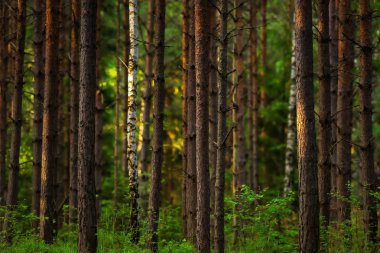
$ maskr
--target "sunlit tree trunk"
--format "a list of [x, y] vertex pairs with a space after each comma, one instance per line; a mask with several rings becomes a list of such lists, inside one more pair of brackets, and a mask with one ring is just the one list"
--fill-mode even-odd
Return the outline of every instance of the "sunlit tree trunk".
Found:
[[313, 75], [313, 49], [312, 16], [312, 0], [295, 0], [295, 40], [296, 44], [295, 53], [296, 63], [297, 107], [298, 166], [299, 172], [299, 252], [318, 252], [319, 244], [319, 214], [318, 191], [317, 160], [317, 151], [314, 112]]
[[378, 222], [376, 204], [376, 200], [373, 194], [377, 191], [376, 186], [376, 180], [374, 164], [374, 152], [373, 127], [372, 119], [373, 115], [372, 95], [373, 67], [372, 56], [373, 58], [372, 31], [372, 23], [373, 13], [369, 0], [360, 0], [360, 38], [361, 52], [360, 61], [361, 65], [360, 76], [361, 76], [360, 83], [360, 131], [361, 147], [360, 151], [361, 163], [361, 175], [364, 217], [364, 221], [366, 236], [368, 243], [373, 243], [374, 248], [377, 239]]
[[208, 150], [209, 139], [208, 130], [209, 117], [208, 106], [208, 78], [209, 70], [208, 53], [209, 45], [208, 2], [201, 0], [194, 0], [195, 10], [195, 61], [196, 83], [196, 148], [197, 192], [197, 231], [196, 235], [197, 241], [197, 248], [199, 252], [206, 253], [210, 252], [210, 184]]
[[128, 64], [128, 114], [127, 135], [128, 149], [127, 147], [128, 161], [130, 196], [131, 218], [130, 216], [132, 239], [132, 243], [138, 243], [139, 239], [138, 203], [138, 196], [139, 198], [138, 188], [137, 153], [136, 133], [137, 129], [136, 127], [137, 107], [136, 103], [137, 93], [137, 80], [136, 76], [137, 72], [138, 56], [138, 31], [137, 27], [138, 23], [137, 15], [137, 0], [129, 0], [129, 4], [130, 12], [129, 10], [130, 36], [131, 43], [130, 52], [130, 58]]
[[97, 244], [96, 196], [95, 179], [95, 154], [94, 150], [95, 142], [95, 124], [96, 80], [96, 38], [97, 2], [94, 0], [82, 0], [81, 11], [80, 48], [80, 84], [78, 134], [78, 217], [79, 221], [78, 252], [96, 252]]

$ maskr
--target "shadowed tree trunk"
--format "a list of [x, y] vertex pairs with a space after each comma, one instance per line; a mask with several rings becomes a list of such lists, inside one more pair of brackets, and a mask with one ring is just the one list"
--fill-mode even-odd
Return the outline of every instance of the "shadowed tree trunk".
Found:
[[71, 0], [71, 29], [70, 60], [71, 58], [70, 73], [71, 80], [70, 87], [70, 185], [69, 206], [70, 204], [69, 218], [70, 224], [75, 224], [77, 221], [78, 193], [78, 171], [77, 167], [78, 159], [78, 136], [79, 100], [79, 39], [80, 17], [80, 2], [77, 0]]
[[224, 196], [225, 180], [226, 158], [226, 141], [227, 131], [226, 127], [227, 105], [227, 88], [228, 84], [227, 63], [228, 39], [227, 31], [228, 11], [228, 0], [223, 0], [219, 2], [219, 6], [220, 13], [218, 13], [219, 31], [218, 38], [220, 42], [217, 53], [218, 57], [218, 77], [217, 81], [218, 89], [218, 111], [217, 134], [217, 161], [216, 170], [215, 193], [215, 229], [214, 244], [216, 253], [224, 253]]
[[376, 191], [376, 178], [374, 164], [374, 152], [373, 125], [372, 121], [373, 113], [372, 97], [373, 65], [372, 60], [373, 54], [372, 35], [371, 37], [373, 12], [371, 8], [369, 0], [360, 0], [360, 38], [361, 52], [360, 61], [361, 65], [360, 76], [361, 76], [360, 83], [360, 123], [361, 147], [360, 151], [361, 165], [361, 175], [364, 217], [364, 222], [367, 241], [369, 243], [373, 243], [373, 247], [378, 240], [377, 238], [378, 222], [376, 204], [376, 200], [373, 195]]
[[319, 155], [318, 174], [319, 192], [320, 214], [322, 217], [322, 223], [326, 228], [329, 224], [330, 205], [329, 203], [330, 199], [331, 173], [330, 151], [331, 145], [331, 123], [330, 125], [331, 113], [330, 80], [331, 76], [329, 62], [329, 0], [318, 0], [318, 64], [319, 86]]
[[138, 51], [138, 31], [137, 27], [138, 25], [137, 0], [129, 0], [129, 17], [130, 29], [129, 31], [131, 43], [130, 53], [130, 57], [128, 65], [128, 114], [127, 135], [128, 149], [127, 147], [128, 160], [128, 164], [130, 195], [130, 199], [131, 215], [130, 220], [131, 224], [132, 242], [136, 244], [138, 243], [140, 234], [139, 232], [138, 209], [138, 197], [139, 199], [138, 187], [137, 152], [136, 133], [137, 130], [136, 125], [137, 112], [136, 114], [137, 107], [136, 103], [137, 95], [137, 77]]
[[155, 29], [156, 31], [155, 41], [156, 61], [154, 74], [155, 76], [154, 103], [154, 126], [153, 145], [152, 168], [151, 183], [149, 199], [149, 217], [148, 217], [150, 233], [150, 247], [153, 252], [158, 252], [158, 236], [157, 234], [159, 218], [160, 193], [161, 183], [161, 169], [163, 161], [164, 116], [165, 94], [164, 58], [165, 42], [165, 0], [157, 0], [156, 7]]
[[319, 244], [319, 216], [318, 193], [317, 156], [317, 151], [314, 112], [313, 75], [313, 55], [312, 10], [312, 0], [295, 0], [295, 38], [296, 46], [295, 50], [296, 64], [297, 104], [297, 125], [299, 184], [299, 252], [318, 252]]
[[[34, 64], [35, 62], [34, 71], [34, 102], [33, 107], [34, 111], [33, 126], [33, 174], [32, 178], [33, 184], [32, 207], [34, 214], [39, 218], [40, 208], [41, 180], [41, 168], [42, 150], [43, 108], [44, 78], [45, 80], [44, 71], [44, 37], [45, 25], [44, 21], [45, 11], [45, 1], [35, 0], [34, 3]], [[33, 228], [37, 231], [39, 224], [39, 220], [36, 219], [33, 223]]]
[[339, 64], [338, 68], [338, 87], [337, 110], [337, 166], [338, 170], [337, 177], [337, 191], [340, 196], [337, 200], [338, 210], [338, 221], [350, 220], [350, 204], [347, 200], [350, 194], [348, 184], [350, 183], [351, 173], [351, 144], [352, 122], [352, 91], [353, 79], [352, 72], [354, 64], [354, 54], [352, 41], [354, 38], [354, 24], [351, 9], [351, 0], [344, 1], [339, 1], [339, 22], [338, 45], [339, 58], [338, 59]]
[[261, 96], [260, 100], [261, 104], [265, 107], [268, 103], [267, 87], [266, 83], [267, 59], [267, 0], [262, 0], [261, 3], [261, 15], [262, 21], [261, 26], [262, 24], [261, 31], [261, 65], [262, 63], [261, 72], [261, 80], [262, 84], [261, 91]]
[[46, 0], [46, 32], [45, 41], [46, 45], [45, 52], [46, 61], [45, 66], [44, 108], [43, 119], [42, 148], [41, 186], [40, 217], [40, 237], [47, 243], [53, 243], [55, 206], [53, 186], [55, 181], [56, 161], [57, 131], [57, 110], [58, 78], [58, 72], [56, 67], [58, 64], [58, 46], [59, 26], [58, 21], [59, 15], [57, 5], [58, 7], [59, 1], [57, 0]]
[[79, 103], [78, 156], [78, 213], [79, 225], [78, 248], [78, 252], [96, 252], [97, 244], [96, 196], [95, 179], [95, 154], [94, 150], [95, 142], [95, 122], [96, 78], [96, 35], [97, 3], [95, 0], [82, 0], [81, 10], [80, 49], [80, 90]]
[[195, 56], [196, 88], [196, 142], [197, 198], [197, 231], [196, 235], [197, 241], [197, 248], [200, 252], [205, 253], [210, 252], [210, 184], [208, 150], [209, 145], [208, 124], [208, 118], [209, 114], [208, 109], [208, 76], [209, 70], [208, 57], [209, 41], [208, 6], [209, 6], [208, 1], [196, 0], [194, 1], [195, 9]]

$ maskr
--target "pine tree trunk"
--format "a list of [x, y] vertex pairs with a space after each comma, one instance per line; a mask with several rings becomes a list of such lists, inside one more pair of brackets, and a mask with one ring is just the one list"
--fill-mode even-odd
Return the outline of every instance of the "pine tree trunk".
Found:
[[137, 130], [136, 125], [137, 112], [136, 114], [137, 107], [136, 103], [137, 93], [137, 81], [136, 74], [137, 76], [138, 53], [138, 34], [137, 4], [137, 0], [129, 0], [129, 15], [130, 31], [129, 29], [131, 43], [130, 54], [130, 58], [128, 64], [128, 115], [127, 134], [128, 150], [127, 148], [128, 160], [129, 183], [130, 191], [130, 199], [131, 215], [130, 220], [131, 224], [132, 242], [137, 244], [139, 240], [139, 236], [138, 205], [138, 197], [139, 199], [138, 187], [137, 152], [136, 133]]
[[364, 222], [367, 242], [375, 244], [377, 241], [378, 220], [377, 215], [376, 200], [372, 193], [377, 192], [376, 185], [376, 180], [374, 164], [374, 152], [373, 129], [372, 116], [373, 118], [372, 92], [373, 62], [372, 63], [373, 51], [372, 38], [371, 34], [372, 30], [372, 24], [373, 12], [371, 8], [369, 0], [360, 0], [360, 43], [362, 52], [360, 58], [361, 67], [360, 74], [361, 77], [360, 82], [360, 131], [361, 147], [360, 151], [361, 165], [361, 179], [364, 215]]
[[319, 244], [319, 216], [318, 193], [317, 156], [316, 134], [315, 130], [314, 107], [313, 80], [313, 49], [312, 16], [312, 0], [295, 0], [295, 33], [296, 51], [295, 49], [296, 65], [297, 103], [297, 126], [298, 148], [299, 186], [299, 221], [300, 225], [299, 240], [299, 252], [318, 252]]
[[227, 63], [228, 39], [227, 29], [228, 15], [228, 0], [223, 0], [219, 2], [219, 8], [220, 12], [218, 16], [219, 26], [219, 34], [218, 38], [220, 42], [217, 53], [218, 57], [218, 73], [219, 73], [217, 81], [218, 89], [218, 111], [217, 134], [217, 161], [216, 170], [215, 193], [215, 231], [214, 244], [216, 253], [224, 253], [224, 195], [225, 181], [226, 159], [226, 141], [227, 131], [226, 127], [227, 105], [227, 88], [228, 84]]
[[41, 186], [40, 219], [40, 235], [41, 239], [48, 243], [52, 243], [53, 241], [54, 226], [53, 221], [56, 208], [54, 198], [54, 191], [53, 189], [55, 180], [56, 162], [57, 130], [57, 112], [58, 106], [57, 102], [58, 86], [58, 72], [56, 67], [58, 64], [58, 54], [57, 50], [59, 42], [58, 40], [59, 32], [58, 20], [59, 16], [57, 5], [59, 4], [59, 0], [46, 0], [46, 34], [45, 39], [46, 47], [45, 55], [46, 59], [45, 68], [44, 106], [43, 121], [42, 146]]
[[320, 214], [322, 218], [322, 224], [326, 227], [329, 225], [330, 203], [331, 173], [330, 151], [331, 145], [331, 123], [330, 125], [331, 113], [330, 80], [331, 76], [329, 62], [329, 0], [318, 0], [318, 58], [319, 92], [319, 154], [318, 174], [319, 192]]
[[161, 181], [161, 170], [163, 161], [163, 157], [164, 119], [165, 91], [164, 61], [165, 41], [165, 0], [157, 0], [156, 5], [156, 12], [155, 25], [156, 34], [155, 39], [156, 61], [154, 74], [155, 78], [154, 101], [154, 126], [153, 145], [152, 168], [151, 182], [149, 200], [149, 217], [148, 217], [150, 233], [150, 247], [153, 252], [158, 252], [158, 236], [157, 234], [159, 218], [159, 213]]
[[263, 107], [267, 106], [268, 104], [268, 99], [266, 83], [267, 53], [267, 0], [262, 0], [261, 5], [261, 16], [262, 20], [261, 37], [261, 62], [262, 66], [261, 71], [261, 78], [262, 82], [261, 93], [260, 101]]
[[350, 194], [348, 184], [350, 183], [351, 173], [351, 144], [352, 122], [352, 91], [353, 79], [352, 72], [354, 64], [354, 56], [353, 45], [351, 41], [354, 37], [354, 24], [351, 9], [351, 0], [339, 1], [339, 22], [338, 45], [339, 56], [338, 77], [337, 119], [337, 166], [338, 170], [337, 179], [337, 191], [340, 196], [337, 201], [338, 207], [338, 221], [350, 220], [350, 203], [342, 198], [348, 198]]
[[97, 244], [96, 196], [95, 181], [95, 154], [94, 150], [95, 140], [95, 111], [96, 107], [95, 103], [96, 97], [96, 26], [97, 2], [94, 0], [82, 0], [81, 10], [80, 49], [80, 85], [79, 108], [78, 151], [78, 213], [79, 225], [78, 252], [96, 252]]
[[[17, 205], [17, 201], [19, 174], [19, 162], [21, 139], [22, 115], [22, 108], [23, 86], [24, 81], [23, 77], [24, 73], [24, 53], [25, 43], [26, 21], [26, 0], [17, 0], [17, 12], [16, 35], [16, 50], [14, 72], [14, 88], [12, 100], [12, 130], [10, 151], [9, 168], [8, 184], [7, 199], [6, 203], [10, 211]], [[6, 241], [11, 244], [12, 238], [12, 228], [11, 213], [7, 212], [4, 225], [6, 236]]]
[[[337, 12], [338, 4], [337, 0], [330, 0], [329, 7], [329, 27], [330, 43], [329, 47], [330, 61], [330, 69], [331, 77], [330, 81], [331, 113], [331, 122], [330, 120], [331, 128], [331, 181], [331, 193], [335, 194], [337, 191], [337, 177], [336, 154], [337, 130], [336, 114], [337, 110], [337, 92], [338, 70], [338, 42], [337, 38], [338, 32], [338, 16]], [[337, 201], [336, 197], [332, 196], [330, 200], [330, 220], [336, 220], [337, 214]]]
[[208, 105], [208, 75], [209, 71], [208, 56], [209, 43], [208, 2], [200, 0], [194, 0], [195, 10], [195, 61], [196, 83], [196, 162], [197, 194], [197, 231], [196, 235], [197, 241], [197, 248], [200, 252], [205, 253], [210, 252], [210, 180], [209, 171], [208, 146], [209, 142], [208, 127], [209, 120]]
[[70, 186], [69, 207], [70, 205], [69, 214], [69, 220], [70, 224], [76, 224], [77, 220], [78, 196], [78, 137], [79, 99], [79, 39], [80, 17], [80, 2], [77, 0], [71, 0], [71, 31], [70, 60], [71, 58], [70, 73], [71, 80], [70, 87]]
[[[34, 64], [35, 62], [34, 71], [34, 100], [33, 107], [34, 111], [33, 126], [33, 174], [32, 178], [33, 184], [32, 209], [35, 215], [39, 218], [40, 208], [41, 180], [41, 169], [42, 149], [43, 109], [44, 81], [45, 77], [44, 70], [44, 42], [45, 20], [44, 16], [45, 6], [45, 1], [35, 0], [34, 3]], [[33, 223], [33, 228], [37, 231], [39, 224], [39, 220], [35, 220]]]
[[196, 158], [196, 91], [195, 68], [195, 39], [194, 6], [194, 0], [189, 0], [189, 39], [188, 72], [188, 92], [187, 97], [188, 119], [187, 117], [188, 125], [188, 130], [187, 139], [188, 137], [187, 164], [188, 185], [187, 192], [187, 208], [188, 214], [187, 216], [188, 220], [187, 224], [188, 234], [188, 238], [195, 246], [196, 242], [196, 218], [197, 196], [197, 189]]

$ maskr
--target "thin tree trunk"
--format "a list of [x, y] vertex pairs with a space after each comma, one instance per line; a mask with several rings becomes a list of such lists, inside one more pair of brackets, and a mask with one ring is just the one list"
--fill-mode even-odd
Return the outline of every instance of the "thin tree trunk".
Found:
[[260, 102], [264, 107], [268, 105], [268, 99], [266, 83], [267, 53], [267, 0], [262, 0], [261, 5], [261, 15], [262, 20], [261, 37], [261, 62], [262, 66], [261, 70], [261, 77], [262, 81], [261, 94]]
[[[338, 33], [338, 13], [337, 15], [338, 1], [336, 0], [330, 0], [329, 7], [329, 23], [330, 44], [329, 48], [330, 60], [330, 67], [331, 77], [330, 81], [331, 112], [331, 122], [330, 120], [331, 128], [331, 166], [331, 193], [335, 194], [337, 191], [337, 177], [336, 154], [337, 130], [336, 124], [337, 124], [336, 118], [337, 106], [337, 92], [338, 70], [338, 41], [337, 37]], [[330, 200], [330, 220], [336, 220], [337, 214], [337, 201], [336, 197], [332, 196]]]
[[70, 87], [70, 186], [69, 207], [70, 205], [69, 214], [69, 218], [70, 224], [76, 224], [77, 220], [78, 196], [78, 133], [79, 104], [79, 39], [80, 17], [80, 2], [77, 0], [71, 0], [71, 39], [70, 60], [71, 58], [70, 73], [71, 80]]
[[337, 119], [337, 166], [338, 170], [337, 179], [337, 191], [340, 196], [337, 200], [338, 208], [338, 221], [350, 220], [350, 204], [346, 199], [350, 195], [348, 183], [350, 183], [351, 173], [351, 144], [352, 122], [352, 91], [353, 79], [352, 72], [354, 64], [354, 56], [353, 45], [351, 41], [354, 37], [354, 24], [351, 9], [351, 0], [339, 1], [339, 22], [338, 45], [339, 56], [338, 77]]
[[82, 0], [81, 11], [81, 18], [80, 41], [81, 45], [80, 52], [80, 87], [79, 108], [78, 151], [78, 201], [79, 225], [78, 248], [78, 252], [96, 252], [97, 244], [96, 196], [95, 179], [95, 154], [94, 150], [95, 140], [95, 127], [96, 73], [96, 36], [97, 2], [94, 0]]
[[[26, 21], [26, 0], [17, 0], [17, 14], [16, 37], [16, 50], [14, 72], [15, 73], [14, 88], [12, 100], [12, 129], [10, 153], [7, 199], [6, 203], [10, 210], [11, 211], [17, 203], [18, 186], [19, 176], [19, 161], [21, 141], [22, 113], [22, 108], [23, 86], [24, 81], [23, 77], [24, 73], [24, 53], [25, 43]], [[5, 219], [6, 240], [9, 244], [12, 240], [12, 227], [11, 214], [7, 213]]]
[[196, 88], [196, 148], [197, 192], [197, 231], [196, 235], [197, 241], [197, 248], [200, 252], [205, 253], [210, 252], [210, 184], [208, 150], [209, 139], [208, 130], [208, 118], [209, 114], [208, 109], [208, 73], [209, 69], [208, 58], [209, 41], [208, 6], [208, 1], [196, 0], [194, 1], [195, 9], [195, 56]]
[[137, 158], [136, 127], [137, 107], [136, 103], [137, 93], [137, 81], [136, 74], [137, 76], [138, 53], [138, 31], [137, 27], [138, 23], [137, 15], [137, 0], [129, 0], [129, 15], [130, 31], [129, 29], [131, 43], [130, 54], [130, 58], [128, 64], [128, 115], [127, 134], [128, 150], [127, 148], [128, 160], [129, 183], [130, 191], [130, 197], [131, 217], [130, 217], [132, 237], [132, 242], [136, 244], [138, 243], [140, 234], [139, 232], [138, 209], [138, 199], [139, 195], [138, 190], [138, 181]]
[[227, 33], [228, 11], [228, 0], [223, 0], [219, 2], [219, 8], [220, 12], [218, 16], [219, 26], [219, 35], [218, 37], [220, 42], [217, 53], [218, 57], [218, 71], [219, 75], [217, 80], [218, 84], [218, 111], [217, 134], [217, 161], [216, 170], [215, 193], [215, 231], [214, 244], [216, 253], [224, 253], [224, 196], [225, 180], [226, 158], [226, 141], [227, 131], [226, 127], [227, 105], [227, 88], [228, 84], [227, 63], [228, 37]]
[[[44, 81], [45, 77], [44, 70], [44, 36], [45, 26], [44, 21], [45, 5], [45, 1], [35, 0], [34, 3], [34, 61], [35, 65], [34, 70], [34, 102], [33, 109], [34, 107], [33, 130], [33, 178], [32, 176], [33, 184], [32, 207], [35, 216], [39, 217], [40, 209], [41, 179], [42, 144], [43, 114], [43, 103]], [[36, 219], [33, 223], [33, 228], [37, 231], [39, 224], [39, 220]]]
[[188, 75], [188, 65], [189, 45], [188, 33], [189, 31], [189, 22], [188, 18], [189, 12], [188, 4], [189, 0], [183, 0], [182, 3], [183, 9], [182, 13], [183, 17], [182, 30], [182, 106], [183, 140], [182, 168], [183, 172], [182, 187], [182, 221], [183, 235], [186, 239], [188, 233], [187, 222], [188, 216], [187, 218], [188, 211], [186, 210], [187, 206], [187, 189], [189, 182], [187, 167], [187, 161], [188, 139], [187, 135], [188, 123], [187, 119], [188, 115], [187, 104]]
[[331, 137], [331, 126], [330, 122], [331, 116], [331, 108], [330, 85], [331, 73], [329, 63], [329, 0], [318, 0], [318, 64], [319, 86], [319, 156], [318, 173], [320, 213], [322, 219], [322, 223], [326, 228], [329, 224], [329, 217], [330, 211], [329, 209], [331, 181], [331, 164], [330, 159]]
[[360, 0], [360, 43], [362, 52], [360, 57], [361, 67], [360, 74], [361, 78], [360, 83], [360, 117], [361, 127], [360, 125], [361, 145], [360, 153], [361, 161], [361, 174], [364, 217], [364, 222], [367, 241], [369, 243], [373, 243], [373, 247], [378, 240], [377, 238], [378, 222], [376, 204], [376, 200], [373, 195], [376, 191], [376, 180], [374, 164], [374, 152], [373, 129], [372, 116], [373, 116], [372, 93], [373, 65], [372, 60], [373, 54], [372, 35], [371, 37], [373, 12], [371, 8], [369, 0]]
[[188, 92], [187, 97], [188, 119], [187, 117], [188, 125], [188, 132], [187, 136], [188, 140], [187, 161], [187, 173], [188, 177], [187, 200], [188, 222], [187, 222], [188, 238], [195, 246], [196, 242], [196, 218], [197, 196], [197, 191], [196, 156], [196, 92], [195, 69], [195, 38], [194, 9], [194, 0], [189, 0], [189, 39], [188, 72]]
[[47, 243], [53, 243], [54, 226], [53, 222], [55, 211], [54, 191], [53, 190], [55, 179], [54, 177], [56, 169], [56, 160], [57, 132], [57, 100], [58, 88], [57, 84], [58, 80], [58, 72], [56, 67], [58, 64], [58, 54], [57, 50], [59, 42], [58, 40], [59, 32], [58, 20], [59, 16], [57, 7], [59, 3], [59, 0], [46, 0], [46, 32], [45, 41], [46, 45], [45, 52], [46, 61], [45, 66], [44, 108], [43, 119], [42, 148], [41, 184], [40, 218], [40, 237]]
[[158, 236], [157, 234], [159, 218], [159, 213], [161, 181], [161, 171], [163, 159], [164, 118], [165, 92], [164, 60], [165, 40], [165, 0], [157, 0], [156, 6], [155, 31], [156, 29], [155, 44], [156, 56], [155, 73], [154, 108], [154, 126], [153, 145], [152, 168], [151, 183], [149, 199], [149, 218], [148, 216], [150, 233], [150, 247], [153, 252], [158, 252]]
[[313, 55], [312, 10], [312, 0], [295, 0], [295, 31], [296, 51], [295, 49], [296, 65], [297, 103], [297, 126], [298, 148], [299, 186], [299, 226], [300, 230], [299, 235], [299, 252], [318, 252], [319, 244], [319, 216], [318, 193], [317, 152], [314, 112], [313, 75]]

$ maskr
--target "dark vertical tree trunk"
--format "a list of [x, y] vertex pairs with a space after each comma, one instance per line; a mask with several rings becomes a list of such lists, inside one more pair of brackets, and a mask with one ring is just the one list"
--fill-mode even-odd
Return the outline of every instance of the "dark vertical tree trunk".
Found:
[[299, 226], [300, 230], [299, 237], [299, 252], [319, 252], [319, 216], [318, 193], [317, 158], [317, 151], [314, 112], [313, 75], [313, 63], [312, 0], [295, 0], [295, 29], [296, 49], [295, 53], [296, 61], [297, 104], [297, 126], [298, 148], [299, 186]]
[[331, 126], [330, 122], [331, 116], [330, 80], [331, 76], [329, 62], [329, 0], [318, 0], [318, 64], [319, 86], [319, 155], [318, 174], [319, 192], [320, 214], [322, 217], [322, 224], [327, 227], [329, 224], [329, 212], [330, 214], [329, 205], [331, 180], [330, 161], [331, 135]]
[[55, 180], [56, 162], [57, 127], [57, 116], [58, 72], [56, 67], [58, 64], [58, 53], [57, 49], [59, 43], [58, 39], [59, 33], [58, 17], [59, 18], [58, 8], [59, 0], [46, 0], [46, 32], [45, 41], [46, 45], [45, 52], [46, 61], [45, 66], [44, 108], [43, 119], [42, 148], [41, 184], [40, 217], [40, 235], [41, 239], [48, 243], [53, 243], [55, 205], [53, 188]]
[[189, 35], [188, 76], [188, 92], [187, 97], [188, 119], [187, 117], [188, 125], [188, 129], [187, 139], [188, 137], [187, 164], [188, 185], [187, 192], [187, 208], [188, 214], [187, 216], [188, 220], [187, 224], [188, 228], [188, 238], [195, 246], [196, 242], [196, 223], [197, 191], [196, 156], [196, 92], [195, 69], [195, 36], [194, 9], [194, 0], [189, 0]]
[[80, 86], [79, 109], [78, 149], [78, 199], [79, 225], [78, 252], [96, 252], [97, 242], [96, 198], [94, 149], [95, 141], [95, 109], [96, 87], [96, 16], [97, 4], [96, 0], [83, 0], [81, 7], [81, 18], [80, 41], [81, 45], [80, 52]]
[[77, 221], [78, 193], [78, 129], [79, 107], [79, 39], [80, 17], [80, 2], [77, 0], [71, 0], [71, 32], [70, 57], [71, 61], [70, 70], [71, 83], [70, 84], [70, 172], [70, 176], [69, 215], [69, 220], [70, 224], [75, 224]]
[[225, 180], [226, 158], [226, 141], [227, 131], [226, 127], [227, 105], [227, 88], [228, 84], [227, 63], [228, 37], [227, 32], [228, 10], [228, 0], [223, 0], [219, 2], [219, 6], [220, 13], [218, 14], [219, 28], [219, 33], [218, 38], [220, 42], [217, 53], [218, 57], [218, 77], [217, 81], [218, 87], [218, 111], [217, 134], [217, 161], [216, 170], [215, 193], [215, 229], [214, 244], [216, 253], [224, 253], [224, 196]]
[[361, 76], [360, 83], [360, 131], [361, 147], [360, 151], [361, 165], [361, 174], [364, 217], [364, 222], [367, 241], [369, 243], [373, 243], [373, 247], [378, 240], [377, 238], [378, 222], [376, 204], [376, 200], [373, 194], [377, 191], [376, 186], [376, 178], [374, 164], [374, 151], [373, 128], [372, 118], [373, 116], [372, 93], [373, 65], [372, 60], [373, 54], [372, 35], [371, 37], [373, 12], [371, 8], [369, 0], [360, 0], [360, 38], [361, 52], [360, 61], [361, 65], [360, 76]]
[[187, 104], [187, 98], [188, 76], [188, 57], [189, 53], [188, 51], [189, 47], [188, 42], [189, 22], [188, 18], [189, 12], [188, 4], [189, 0], [182, 0], [182, 7], [183, 8], [182, 15], [182, 52], [182, 120], [183, 128], [182, 132], [183, 140], [182, 168], [183, 172], [182, 187], [182, 221], [183, 235], [186, 239], [188, 233], [187, 224], [187, 218], [188, 211], [186, 210], [187, 206], [187, 188], [189, 183], [187, 167], [187, 147], [188, 139], [187, 135], [188, 123], [187, 119], [188, 115]]
[[[24, 77], [24, 53], [25, 43], [26, 21], [26, 0], [17, 0], [17, 12], [16, 35], [16, 50], [14, 72], [14, 88], [12, 100], [12, 129], [10, 153], [7, 199], [6, 204], [12, 210], [17, 203], [19, 172], [19, 162], [21, 139], [22, 115], [22, 104]], [[12, 239], [12, 226], [10, 218], [11, 213], [7, 213], [5, 222], [6, 240], [9, 244]]]
[[[44, 78], [45, 80], [44, 71], [44, 36], [45, 26], [44, 21], [45, 5], [45, 1], [35, 0], [34, 3], [34, 64], [35, 62], [34, 71], [34, 102], [33, 109], [34, 107], [33, 130], [33, 178], [32, 176], [33, 184], [32, 208], [35, 215], [39, 217], [40, 207], [41, 181], [41, 167], [42, 151], [43, 107]], [[39, 224], [39, 220], [35, 220], [33, 223], [33, 228], [37, 231]]]
[[201, 252], [206, 253], [210, 252], [210, 183], [209, 170], [208, 147], [209, 142], [208, 127], [209, 120], [208, 105], [208, 75], [209, 67], [208, 60], [209, 38], [208, 9], [208, 1], [196, 0], [194, 1], [195, 9], [195, 49], [196, 95], [196, 148], [197, 204], [197, 249]]
[[160, 192], [161, 184], [161, 169], [163, 161], [163, 157], [164, 119], [165, 89], [164, 66], [165, 35], [165, 0], [157, 0], [156, 5], [156, 9], [155, 28], [156, 32], [155, 41], [156, 61], [154, 74], [155, 78], [154, 101], [154, 124], [153, 147], [152, 166], [151, 185], [149, 199], [149, 217], [148, 217], [150, 233], [150, 247], [153, 252], [158, 252], [158, 237], [157, 233], [159, 218]]
[[[338, 41], [337, 37], [338, 33], [338, 15], [337, 11], [338, 5], [338, 0], [330, 0], [329, 5], [329, 27], [330, 43], [329, 48], [330, 62], [330, 69], [331, 77], [330, 81], [331, 113], [331, 145], [331, 193], [337, 193], [337, 177], [336, 154], [337, 128], [336, 126], [337, 98], [337, 92], [338, 70]], [[337, 214], [337, 203], [336, 197], [332, 196], [330, 200], [330, 220], [336, 220]]]
[[261, 33], [261, 62], [262, 66], [261, 71], [261, 80], [262, 84], [261, 91], [261, 96], [260, 100], [261, 104], [265, 107], [268, 103], [268, 101], [266, 82], [267, 54], [267, 4], [267, 0], [262, 0], [261, 5], [261, 12], [262, 24]]
[[339, 1], [339, 22], [338, 45], [339, 58], [338, 75], [338, 87], [337, 110], [337, 166], [338, 170], [337, 177], [337, 191], [340, 196], [337, 200], [338, 210], [338, 220], [342, 221], [350, 219], [350, 203], [345, 199], [349, 197], [350, 194], [348, 185], [351, 177], [351, 144], [352, 122], [352, 91], [353, 79], [352, 72], [354, 64], [354, 54], [352, 41], [354, 38], [354, 26], [353, 17], [351, 11], [351, 0], [344, 1]]

